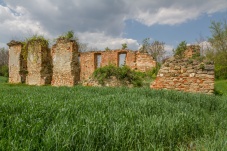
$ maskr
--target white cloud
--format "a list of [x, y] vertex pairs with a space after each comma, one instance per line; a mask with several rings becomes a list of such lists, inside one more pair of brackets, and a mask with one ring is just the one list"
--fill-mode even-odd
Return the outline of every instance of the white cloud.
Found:
[[93, 46], [102, 49], [108, 46], [113, 49], [117, 47], [121, 47], [121, 44], [126, 42], [132, 49], [138, 48], [138, 43], [136, 40], [123, 38], [123, 33], [125, 25], [125, 20], [129, 19], [136, 20], [145, 25], [150, 26], [157, 24], [161, 24], [174, 25], [198, 18], [202, 14], [211, 14], [217, 12], [223, 11], [227, 9], [227, 0], [201, 0], [197, 1], [179, 0], [158, 0], [160, 1], [152, 0], [108, 0], [69, 0], [65, 1], [59, 0], [34, 0], [30, 1], [24, 0], [17, 1], [13, 0], [4, 0], [4, 6], [0, 6], [0, 43], [6, 43], [15, 37], [22, 38], [34, 34], [40, 34], [45, 36], [48, 38], [53, 38], [69, 30], [73, 30], [78, 34], [80, 39]]
[[137, 50], [139, 46], [139, 42], [138, 44], [137, 40], [124, 38], [120, 38], [108, 36], [103, 33], [92, 33], [86, 32], [84, 33], [80, 33], [79, 32], [78, 37], [80, 37], [80, 42], [89, 44], [88, 45], [88, 47], [96, 48], [100, 50], [105, 50], [106, 46], [107, 47], [111, 49], [117, 49], [121, 48], [123, 43], [126, 43], [129, 49], [136, 50]]
[[198, 12], [194, 11], [195, 10], [190, 10], [190, 14], [189, 16], [188, 13], [189, 10], [185, 10], [172, 7], [174, 8], [160, 8], [156, 13], [152, 14], [151, 14], [148, 12], [140, 12], [137, 17], [137, 19], [138, 21], [143, 23], [149, 26], [153, 25], [154, 24], [164, 24], [173, 25], [177, 24], [182, 23], [190, 19], [194, 19], [198, 16]]

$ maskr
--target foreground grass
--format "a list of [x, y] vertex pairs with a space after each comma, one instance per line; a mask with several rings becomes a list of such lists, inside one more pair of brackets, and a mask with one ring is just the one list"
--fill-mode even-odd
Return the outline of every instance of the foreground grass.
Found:
[[194, 150], [227, 150], [227, 100], [225, 96], [219, 97], [170, 91], [152, 91], [149, 89], [103, 88], [85, 87], [77, 86], [72, 88], [64, 87], [59, 88], [47, 86], [41, 87], [16, 85], [0, 84], [0, 150], [101, 150]]

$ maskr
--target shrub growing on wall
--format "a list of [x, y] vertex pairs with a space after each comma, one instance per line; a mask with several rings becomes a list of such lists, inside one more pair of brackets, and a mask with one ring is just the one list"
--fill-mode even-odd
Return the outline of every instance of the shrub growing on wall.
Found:
[[26, 60], [27, 60], [28, 55], [28, 51], [32, 51], [33, 50], [28, 50], [28, 45], [34, 46], [36, 42], [37, 43], [38, 42], [41, 46], [46, 47], [49, 45], [49, 41], [42, 36], [36, 35], [33, 36], [28, 38], [25, 38], [27, 39], [23, 42], [21, 43], [23, 44], [22, 51], [23, 59]]
[[142, 86], [142, 80], [140, 76], [136, 73], [136, 71], [131, 70], [128, 66], [117, 67], [113, 65], [109, 65], [107, 66], [106, 66], [96, 69], [93, 74], [93, 77], [99, 81], [99, 83], [104, 84], [104, 81], [107, 79], [111, 78], [113, 76], [115, 77], [122, 82], [123, 85], [126, 81], [127, 81], [134, 86]]
[[176, 50], [173, 50], [174, 56], [178, 56], [182, 58], [184, 56], [184, 52], [185, 52], [187, 48], [187, 44], [186, 41], [183, 41], [177, 46]]

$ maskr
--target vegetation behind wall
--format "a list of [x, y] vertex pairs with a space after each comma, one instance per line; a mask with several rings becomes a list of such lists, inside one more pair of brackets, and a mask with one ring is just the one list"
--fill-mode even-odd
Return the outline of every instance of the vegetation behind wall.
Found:
[[9, 73], [8, 72], [8, 56], [9, 58], [8, 54], [8, 50], [3, 49], [5, 48], [0, 48], [0, 76], [8, 77]]

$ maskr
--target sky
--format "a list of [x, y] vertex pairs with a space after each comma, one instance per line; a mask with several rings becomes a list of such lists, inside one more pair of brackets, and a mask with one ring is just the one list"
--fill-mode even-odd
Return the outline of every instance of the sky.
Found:
[[141, 46], [143, 39], [150, 38], [151, 42], [155, 40], [164, 42], [166, 51], [170, 53], [181, 41], [185, 41], [189, 44], [194, 44], [198, 41], [206, 40], [211, 34], [209, 27], [211, 25], [211, 21], [223, 21], [223, 19], [227, 19], [227, 0], [63, 0], [0, 0], [0, 47], [4, 47], [8, 48], [7, 43], [12, 40], [23, 40], [33, 35], [41, 35], [53, 42], [54, 39], [68, 31], [73, 30], [80, 42], [85, 43], [92, 48], [103, 50], [107, 47], [111, 49], [119, 49], [123, 46], [120, 45], [126, 42], [129, 49], [136, 50]]

